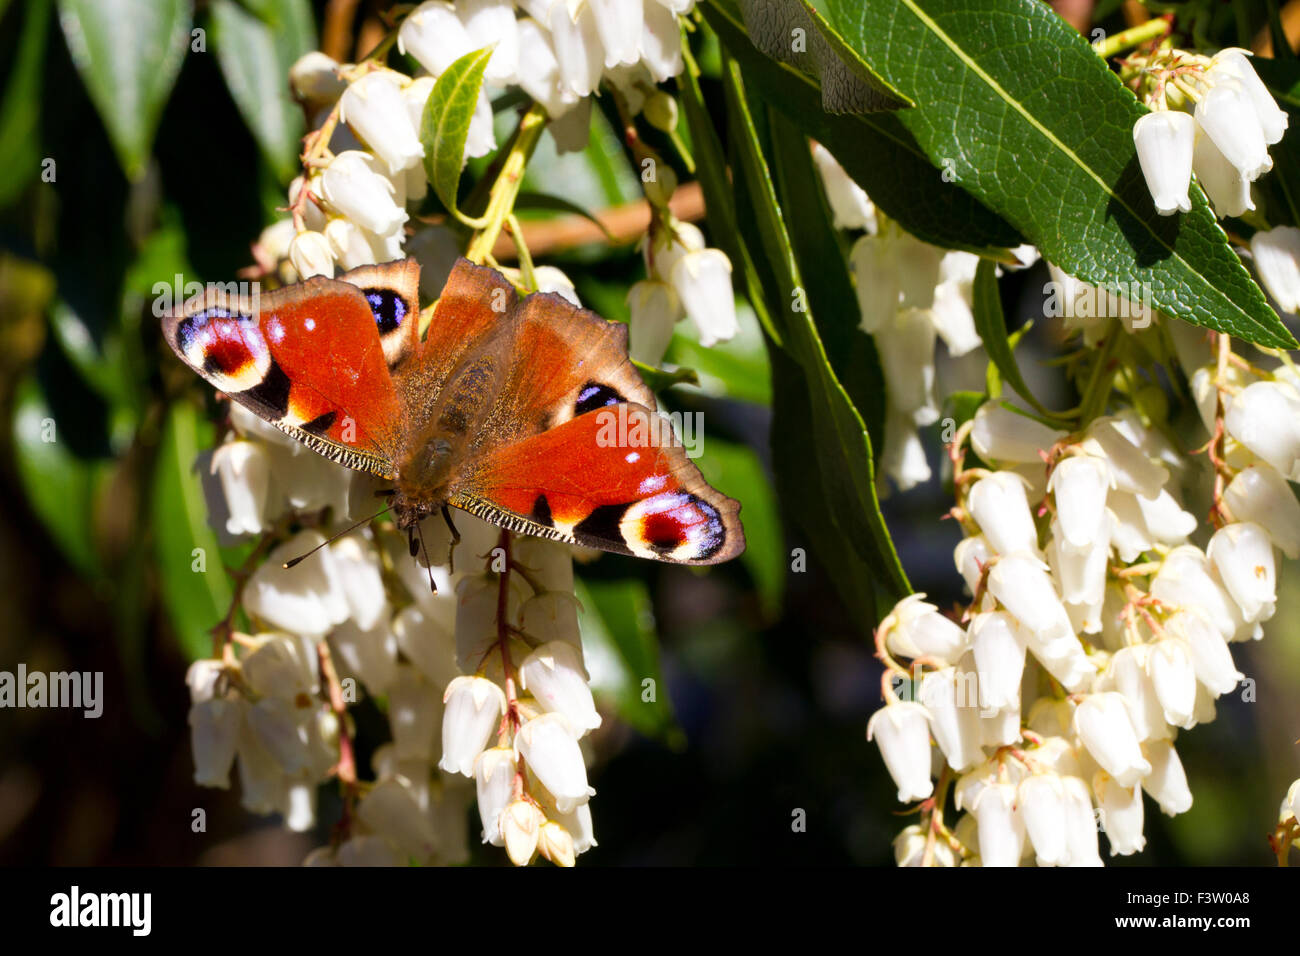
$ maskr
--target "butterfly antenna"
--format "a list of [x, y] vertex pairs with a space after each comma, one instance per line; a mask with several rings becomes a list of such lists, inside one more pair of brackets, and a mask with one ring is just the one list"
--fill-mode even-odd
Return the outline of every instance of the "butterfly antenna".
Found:
[[421, 548], [424, 552], [427, 572], [432, 593], [437, 594], [437, 588], [432, 572], [432, 568], [420, 525], [417, 521], [415, 526], [416, 532], [419, 538]]
[[307, 552], [284, 563], [282, 568], [287, 569], [292, 568], [322, 548], [386, 513], [391, 508], [391, 504], [373, 515], [354, 524], [330, 537]]

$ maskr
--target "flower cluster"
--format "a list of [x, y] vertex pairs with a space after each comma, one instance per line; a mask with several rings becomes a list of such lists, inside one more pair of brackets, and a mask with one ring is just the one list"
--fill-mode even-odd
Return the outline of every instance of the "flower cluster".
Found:
[[[1257, 638], [1276, 608], [1276, 550], [1300, 554], [1300, 508], [1285, 481], [1299, 477], [1297, 449], [1275, 447], [1281, 405], [1300, 394], [1275, 378], [1245, 385], [1223, 337], [1219, 362], [1196, 373], [1213, 439], [1208, 451], [1216, 472], [1214, 530], [1203, 550], [1189, 541], [1199, 522], [1178, 502], [1176, 477], [1189, 463], [1132, 409], [1093, 420], [1071, 435], [989, 402], [959, 431], [952, 448], [958, 504], [953, 513], [966, 532], [954, 559], [973, 596], [959, 624], [915, 594], [902, 601], [878, 628], [878, 650], [887, 668], [886, 706], [872, 717], [867, 734], [877, 742], [904, 801], [927, 800], [930, 828], [905, 830], [896, 845], [899, 863], [1013, 865], [1032, 859], [1040, 865], [1099, 865], [1098, 822], [1114, 856], [1143, 849], [1143, 790], [1167, 815], [1185, 812], [1193, 801], [1175, 746], [1178, 733], [1215, 718], [1215, 700], [1241, 682], [1229, 644]], [[951, 829], [942, 823], [942, 792], [954, 777], [956, 808], [967, 812]], [[990, 468], [963, 468], [967, 443]], [[932, 737], [943, 760], [937, 768], [930, 757]], [[1197, 343], [1188, 342], [1183, 354], [1194, 357]]]
[[[259, 814], [279, 813], [297, 831], [314, 826], [316, 788], [337, 777], [345, 802], [335, 840], [308, 859], [318, 865], [460, 862], [468, 858], [464, 820], [471, 802], [478, 806], [483, 838], [521, 866], [539, 855], [564, 866], [595, 844], [583, 746], [600, 723], [583, 661], [570, 548], [561, 544], [513, 537], [463, 513], [454, 518], [461, 540], [455, 547], [441, 517], [422, 523], [420, 561], [391, 522], [374, 521], [333, 540], [325, 536], [374, 511], [377, 482], [318, 456], [239, 406], [232, 404], [229, 436], [210, 456], [209, 519], [229, 538], [262, 536], [249, 561], [235, 576], [236, 592], [213, 658], [195, 663], [190, 672], [192, 734], [198, 784], [224, 788], [237, 765], [245, 808]], [[673, 135], [677, 104], [655, 85], [681, 72], [679, 20], [694, 0], [524, 0], [462, 0], [454, 5], [434, 0], [409, 10], [389, 40], [424, 68], [413, 78], [372, 61], [343, 65], [315, 52], [292, 68], [289, 85], [309, 116], [303, 174], [289, 188], [288, 216], [265, 229], [254, 249], [261, 273], [285, 283], [412, 255], [420, 261], [422, 293], [435, 298], [463, 243], [451, 226], [413, 228], [415, 211], [428, 192], [419, 133], [422, 115], [438, 77], [464, 55], [491, 46], [483, 90], [465, 145], [466, 160], [496, 150], [491, 101], [494, 92], [514, 86], [544, 109], [546, 125], [561, 152], [586, 146], [592, 96], [604, 85], [631, 129], [636, 116]], [[667, 209], [677, 182], [670, 166], [641, 141], [634, 145], [653, 219], [643, 247], [649, 279], [632, 290], [632, 340], [638, 358], [658, 362], [677, 318], [690, 316], [707, 346], [737, 331], [728, 259]], [[382, 703], [392, 739], [373, 754], [374, 780], [360, 780], [348, 708], [366, 694]], [[533, 264], [521, 253], [521, 270], [505, 270], [526, 291], [552, 291], [579, 303], [572, 282], [556, 268]], [[240, 612], [253, 635], [235, 630]]]
[[1167, 215], [1190, 211], [1189, 184], [1193, 171], [1219, 217], [1238, 216], [1256, 208], [1250, 193], [1250, 185], [1273, 166], [1268, 147], [1281, 141], [1289, 120], [1254, 70], [1247, 50], [1228, 48], [1209, 58], [1176, 50], [1161, 50], [1149, 57], [1134, 57], [1124, 67], [1139, 76], [1151, 111], [1136, 122], [1133, 131], [1139, 162], [1158, 214]]
[[[931, 473], [917, 429], [939, 420], [935, 383], [935, 340], [942, 339], [952, 357], [964, 356], [982, 344], [974, 325], [971, 297], [978, 257], [970, 252], [943, 249], [919, 240], [877, 211], [869, 198], [822, 144], [813, 144], [814, 160], [823, 182], [835, 227], [866, 231], [855, 242], [849, 255], [861, 314], [860, 328], [873, 336], [885, 380], [887, 403], [884, 446], [881, 453], [882, 471], [903, 491], [929, 480]], [[1028, 247], [1016, 250], [1021, 267], [1031, 264], [1038, 256]]]

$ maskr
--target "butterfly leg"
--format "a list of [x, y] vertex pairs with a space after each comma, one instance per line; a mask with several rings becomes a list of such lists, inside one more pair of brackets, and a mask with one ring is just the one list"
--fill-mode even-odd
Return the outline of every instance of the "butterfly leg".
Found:
[[448, 567], [450, 573], [454, 573], [454, 549], [461, 542], [461, 537], [454, 524], [448, 507], [445, 505], [441, 509], [443, 518], [451, 534], [451, 539], [448, 548]]

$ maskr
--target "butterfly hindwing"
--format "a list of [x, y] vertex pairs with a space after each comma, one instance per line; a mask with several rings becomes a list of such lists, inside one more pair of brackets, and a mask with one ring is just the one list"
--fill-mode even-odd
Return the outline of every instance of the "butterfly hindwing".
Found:
[[414, 257], [381, 264], [360, 267], [343, 274], [340, 279], [360, 288], [370, 308], [383, 349], [386, 363], [390, 371], [395, 370], [417, 351], [419, 343], [419, 288], [420, 268]]
[[234, 295], [218, 287], [196, 297], [163, 318], [163, 334], [177, 355], [204, 379], [259, 416], [320, 453], [346, 466], [389, 477], [400, 437], [400, 410], [372, 309], [361, 289], [348, 282], [316, 276], [294, 286], [255, 296]]
[[740, 505], [710, 487], [685, 453], [667, 421], [642, 405], [620, 404], [587, 411], [537, 435], [496, 450], [468, 464], [451, 503], [508, 529], [606, 550], [676, 563], [711, 564], [730, 559], [744, 550], [744, 537], [739, 518]]

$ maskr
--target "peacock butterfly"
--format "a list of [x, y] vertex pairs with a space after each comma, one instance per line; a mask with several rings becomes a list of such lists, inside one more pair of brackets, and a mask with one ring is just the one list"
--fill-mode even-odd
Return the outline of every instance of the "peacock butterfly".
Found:
[[319, 277], [250, 299], [215, 288], [162, 317], [164, 335], [179, 358], [215, 387], [287, 434], [336, 463], [392, 481], [389, 506], [412, 542], [421, 519], [453, 505], [513, 532], [675, 563], [711, 565], [735, 557], [745, 548], [738, 504], [704, 482], [627, 356], [627, 329], [548, 292], [519, 297], [510, 281], [495, 270], [460, 259], [452, 270], [421, 341], [417, 261], [408, 259], [351, 270], [335, 279]]

